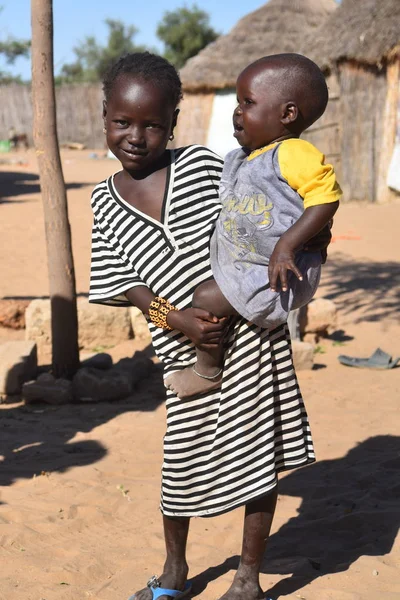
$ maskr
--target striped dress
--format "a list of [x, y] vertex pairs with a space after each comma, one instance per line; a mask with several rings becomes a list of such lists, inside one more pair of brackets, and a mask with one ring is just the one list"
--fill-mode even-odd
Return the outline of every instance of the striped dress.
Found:
[[[213, 516], [227, 511], [263, 496], [276, 486], [278, 472], [315, 461], [308, 420], [293, 367], [290, 341], [287, 326], [283, 325], [271, 332], [239, 318], [232, 325], [228, 336], [221, 390], [182, 400], [167, 391], [167, 429], [164, 439], [164, 458], [162, 470], [161, 511], [168, 516]], [[128, 204], [116, 191], [112, 176], [96, 186], [91, 197], [94, 216], [90, 301], [117, 306], [130, 306], [123, 292], [135, 286], [146, 286], [155, 294], [166, 298], [180, 309], [189, 308], [195, 287], [212, 276], [209, 261], [209, 243], [214, 224], [220, 210], [218, 189], [222, 166], [222, 160], [203, 146], [192, 146], [171, 151], [161, 222], [156, 221]], [[181, 332], [161, 330], [149, 323], [155, 351], [164, 364], [166, 376], [195, 362], [194, 345]]]

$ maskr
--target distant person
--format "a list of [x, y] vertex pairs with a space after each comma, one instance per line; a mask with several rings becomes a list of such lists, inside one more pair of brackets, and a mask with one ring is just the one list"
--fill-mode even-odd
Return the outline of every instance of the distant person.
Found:
[[[255, 600], [262, 597], [259, 581], [259, 570], [274, 513], [277, 496], [277, 476], [279, 472], [313, 462], [314, 454], [308, 420], [293, 367], [289, 335], [286, 322], [271, 331], [238, 316], [230, 324], [205, 310], [192, 307], [192, 295], [197, 286], [212, 277], [209, 259], [210, 239], [220, 210], [219, 187], [223, 161], [207, 148], [196, 145], [170, 150], [167, 145], [173, 138], [181, 95], [181, 83], [175, 68], [161, 57], [146, 52], [125, 55], [114, 65], [104, 79], [104, 129], [109, 147], [122, 165], [121, 170], [96, 186], [92, 194], [93, 224], [90, 301], [116, 306], [137, 306], [147, 317], [156, 353], [165, 366], [166, 375], [196, 363], [195, 347], [204, 344], [219, 345], [225, 335], [224, 375], [220, 389], [184, 400], [167, 390], [167, 429], [164, 439], [161, 502], [167, 556], [162, 576], [149, 579], [148, 587], [132, 596], [136, 600], [182, 598], [190, 593], [186, 548], [190, 517], [211, 517], [245, 505], [244, 535], [241, 562], [230, 589], [223, 600]], [[321, 249], [327, 245], [320, 239], [315, 241]]]
[[17, 149], [22, 145], [25, 149], [29, 149], [29, 144], [28, 137], [25, 133], [19, 134], [17, 133], [16, 129], [12, 126], [9, 130], [8, 138], [10, 143], [10, 149]]
[[[319, 283], [322, 259], [321, 252], [312, 253], [302, 251], [308, 241], [329, 223], [337, 209], [341, 192], [332, 166], [325, 163], [323, 154], [307, 141], [299, 139], [300, 134], [322, 116], [328, 103], [328, 90], [323, 74], [314, 62], [299, 54], [279, 54], [262, 58], [251, 64], [239, 75], [237, 82], [238, 105], [233, 114], [234, 135], [242, 147], [229, 153], [225, 159], [220, 188], [221, 210], [211, 242], [211, 266], [214, 278], [198, 286], [194, 294], [193, 305], [219, 317], [240, 315], [249, 321], [271, 331], [286, 322], [290, 311], [305, 305], [312, 299]], [[168, 377], [165, 384], [183, 399], [221, 386], [223, 371], [224, 347], [222, 343], [218, 348], [197, 347], [197, 363]]]

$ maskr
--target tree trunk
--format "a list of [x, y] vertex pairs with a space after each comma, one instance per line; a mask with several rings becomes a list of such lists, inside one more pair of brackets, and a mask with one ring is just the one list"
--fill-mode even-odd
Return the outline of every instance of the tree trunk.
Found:
[[75, 279], [66, 193], [59, 150], [57, 133], [53, 63], [53, 23], [52, 0], [31, 0], [32, 56], [33, 137], [38, 161], [44, 213], [51, 308], [52, 336], [52, 352], [53, 372], [56, 377], [72, 377], [79, 366], [78, 332]]

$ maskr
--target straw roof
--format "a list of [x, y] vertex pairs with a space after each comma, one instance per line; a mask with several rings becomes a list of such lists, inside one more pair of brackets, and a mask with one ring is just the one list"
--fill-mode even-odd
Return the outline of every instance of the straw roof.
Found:
[[251, 62], [266, 55], [284, 52], [301, 52], [305, 35], [314, 33], [337, 8], [336, 0], [270, 0], [267, 4], [242, 18], [229, 34], [222, 36], [202, 50], [199, 54], [189, 60], [180, 72], [185, 91], [206, 91], [212, 89], [234, 88], [239, 73]]
[[308, 48], [307, 54], [316, 60], [322, 68], [344, 59], [380, 66], [390, 55], [400, 51], [400, 0], [342, 0], [342, 4], [328, 19], [318, 32], [311, 39], [308, 35], [304, 45]]

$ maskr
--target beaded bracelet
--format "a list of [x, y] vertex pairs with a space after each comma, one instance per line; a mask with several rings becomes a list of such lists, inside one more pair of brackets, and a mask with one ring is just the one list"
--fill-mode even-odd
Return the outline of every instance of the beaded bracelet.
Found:
[[167, 300], [161, 297], [156, 296], [154, 300], [150, 303], [148, 313], [151, 321], [155, 326], [163, 329], [172, 330], [172, 327], [169, 326], [167, 322], [167, 315], [173, 310], [179, 310], [174, 306]]

